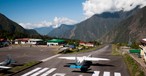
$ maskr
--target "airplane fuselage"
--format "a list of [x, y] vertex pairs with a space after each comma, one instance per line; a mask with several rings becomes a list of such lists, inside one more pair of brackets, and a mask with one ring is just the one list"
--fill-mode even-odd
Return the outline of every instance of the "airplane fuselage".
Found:
[[83, 72], [89, 71], [88, 70], [92, 64], [92, 61], [86, 61], [84, 56], [82, 59], [78, 59], [77, 57], [76, 65], [71, 65], [70, 68], [74, 68], [79, 69]]

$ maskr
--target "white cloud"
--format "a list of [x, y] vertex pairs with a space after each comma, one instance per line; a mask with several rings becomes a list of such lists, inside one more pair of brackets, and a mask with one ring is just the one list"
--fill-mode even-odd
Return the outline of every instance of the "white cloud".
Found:
[[64, 17], [60, 18], [62, 17], [55, 17], [53, 23], [53, 25], [56, 25], [53, 27], [58, 27], [62, 24], [68, 24], [69, 25], [77, 23], [77, 21]]
[[55, 17], [53, 21], [47, 21], [45, 20], [38, 23], [18, 23], [23, 27], [29, 29], [38, 28], [42, 27], [46, 27], [53, 26], [55, 28], [59, 27], [61, 24], [68, 24], [69, 25], [77, 23], [77, 21], [64, 17]]
[[18, 24], [25, 28], [30, 29], [33, 27], [31, 23], [20, 23]]
[[104, 12], [109, 12], [122, 11], [120, 10], [127, 11], [132, 10], [134, 8], [138, 5], [140, 5], [140, 8], [144, 7], [145, 5], [146, 7], [146, 0], [86, 0], [86, 1], [82, 3], [83, 7], [84, 14], [86, 17], [90, 17], [95, 14], [100, 14]]
[[53, 25], [52, 24], [52, 23], [48, 21], [49, 22], [45, 21], [43, 21], [39, 23], [18, 23], [23, 27], [29, 29], [37, 28], [41, 27], [45, 27]]

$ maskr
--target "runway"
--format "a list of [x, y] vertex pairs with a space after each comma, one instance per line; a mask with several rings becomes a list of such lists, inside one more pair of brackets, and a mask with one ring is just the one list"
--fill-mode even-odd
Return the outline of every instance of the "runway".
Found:
[[[130, 76], [127, 68], [121, 56], [112, 56], [111, 53], [111, 47], [112, 46], [108, 45], [104, 47], [95, 51], [83, 53], [73, 54], [68, 54], [56, 55], [50, 56], [44, 59], [49, 59], [40, 64], [26, 70], [19, 73], [13, 76]], [[80, 69], [72, 69], [65, 66], [65, 65], [70, 64], [75, 62], [76, 61], [64, 60], [58, 59], [58, 57], [74, 56], [78, 55], [76, 56], [86, 56], [90, 54], [92, 54], [93, 57], [98, 57], [107, 58], [111, 60], [109, 61], [105, 61], [93, 62], [93, 64], [90, 68], [88, 72], [85, 73], [80, 71]]]

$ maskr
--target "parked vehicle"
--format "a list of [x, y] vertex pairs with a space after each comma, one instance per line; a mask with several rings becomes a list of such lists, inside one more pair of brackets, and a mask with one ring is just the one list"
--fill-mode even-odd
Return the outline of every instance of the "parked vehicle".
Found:
[[5, 47], [10, 45], [11, 44], [7, 41], [0, 41], [0, 47]]

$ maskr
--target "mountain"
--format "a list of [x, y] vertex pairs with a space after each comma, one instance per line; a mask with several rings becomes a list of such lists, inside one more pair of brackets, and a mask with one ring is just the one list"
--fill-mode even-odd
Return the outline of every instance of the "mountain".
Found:
[[1, 34], [0, 32], [0, 37], [4, 37], [5, 38], [10, 37], [8, 38], [13, 37], [13, 38], [16, 37], [23, 37], [35, 35], [39, 35], [36, 31], [31, 29], [31, 30], [24, 29], [24, 28], [15, 22], [9, 19], [4, 15], [0, 13], [0, 30]]
[[118, 27], [120, 22], [126, 19], [131, 16], [139, 10], [140, 9], [134, 8], [136, 9], [126, 12], [121, 11], [112, 13], [108, 12], [105, 12], [101, 14], [96, 14], [94, 15], [90, 18], [76, 25], [76, 28], [73, 33], [75, 34], [70, 37], [70, 38], [83, 40], [86, 41], [92, 41], [101, 39], [101, 37], [102, 37], [106, 34], [111, 31], [116, 27]]
[[[50, 36], [58, 37], [63, 38], [76, 39], [86, 41], [92, 41], [101, 39], [101, 37], [102, 37], [109, 32], [113, 30], [113, 28], [117, 27], [118, 25], [119, 27], [119, 23], [124, 20], [131, 16], [132, 15], [139, 10], [137, 9], [139, 8], [135, 8], [134, 10], [127, 12], [125, 12], [121, 11], [112, 13], [108, 12], [105, 12], [101, 14], [96, 14], [86, 20], [74, 25], [74, 28], [71, 29], [66, 31], [62, 28], [61, 30], [60, 28], [60, 32], [57, 32], [60, 34], [53, 33], [55, 32], [50, 32], [49, 35]], [[54, 31], [57, 29], [52, 30]], [[61, 32], [62, 31], [64, 32]]]
[[24, 29], [26, 30], [25, 33], [29, 35], [39, 35], [37, 31], [33, 29]]
[[42, 35], [46, 35], [51, 31], [54, 29], [51, 25], [50, 27], [46, 27], [36, 28], [35, 29], [38, 33]]
[[75, 27], [73, 25], [69, 25], [63, 24], [61, 25], [59, 26], [61, 27], [56, 28], [48, 33], [48, 36], [52, 37], [63, 38], [69, 38], [67, 37], [71, 34], [71, 30]]
[[118, 26], [114, 29], [104, 36], [103, 35], [102, 41], [111, 42], [128, 42], [129, 40], [134, 41], [138, 41], [143, 38], [146, 38], [146, 7], [143, 8], [138, 11], [138, 12], [126, 19], [122, 21], [118, 24], [120, 26]]

